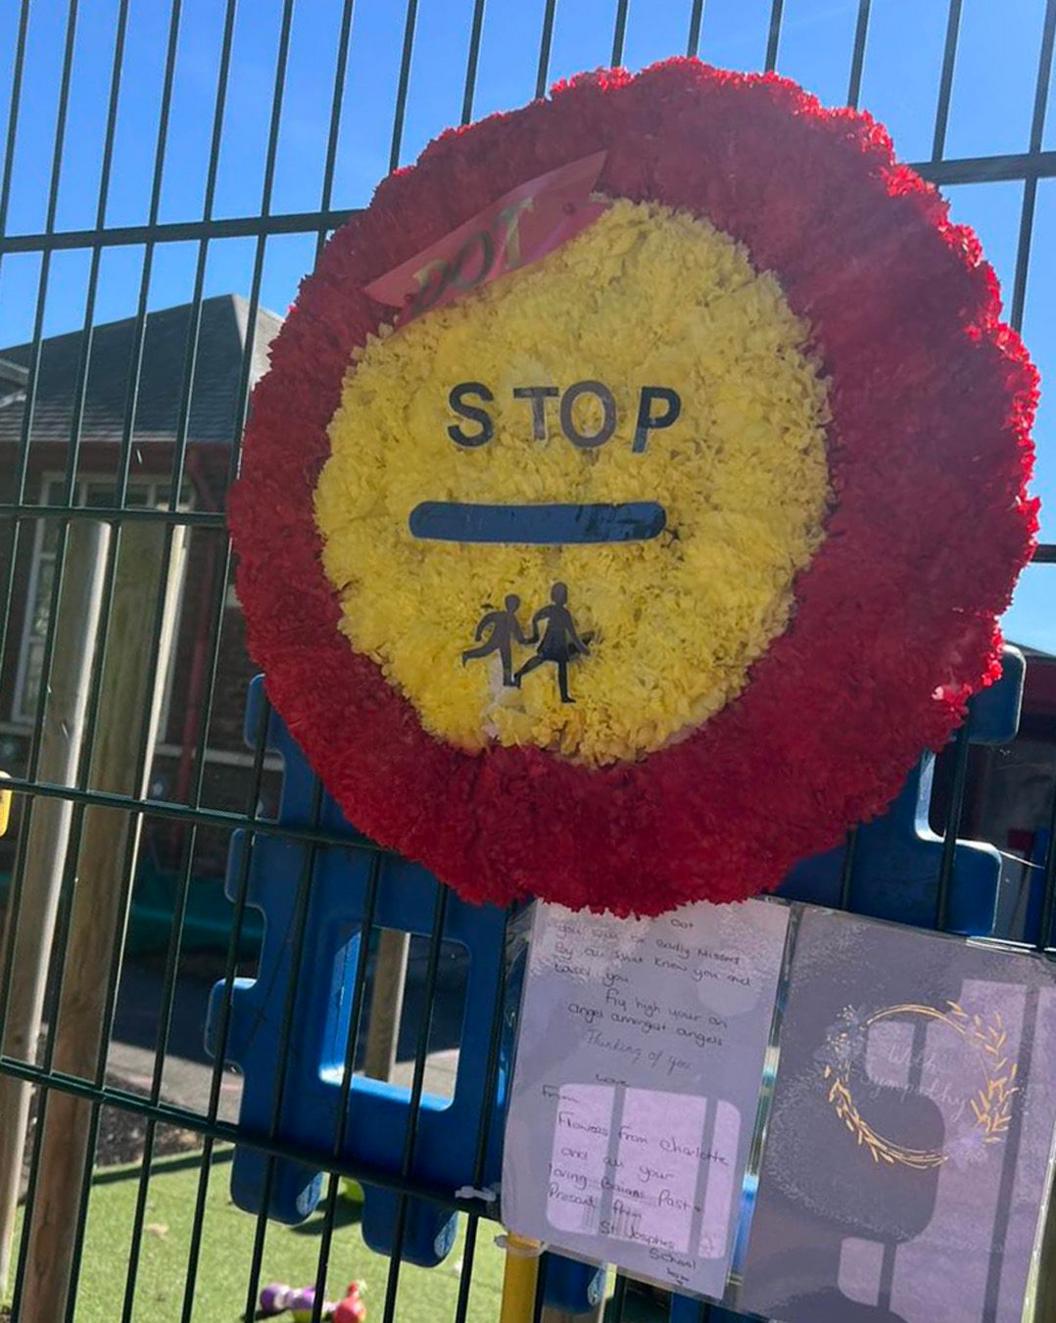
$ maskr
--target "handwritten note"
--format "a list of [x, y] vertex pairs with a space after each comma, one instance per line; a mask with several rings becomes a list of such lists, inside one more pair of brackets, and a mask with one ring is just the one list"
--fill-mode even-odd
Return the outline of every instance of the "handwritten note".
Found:
[[747, 1156], [754, 1125], [788, 921], [788, 909], [773, 902], [751, 901], [736, 906], [695, 905], [654, 920], [620, 920], [539, 904], [536, 909], [507, 1128], [502, 1194], [503, 1219], [511, 1229], [587, 1259], [609, 1262], [677, 1289], [721, 1297], [725, 1288]]

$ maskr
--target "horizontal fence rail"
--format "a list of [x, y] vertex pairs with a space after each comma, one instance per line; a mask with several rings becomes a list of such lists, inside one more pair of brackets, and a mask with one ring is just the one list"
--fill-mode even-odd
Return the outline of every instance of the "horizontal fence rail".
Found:
[[[356, 209], [346, 209], [188, 221], [7, 235], [0, 237], [0, 253], [34, 253], [180, 242], [325, 232], [331, 232], [359, 213]], [[1036, 153], [1015, 153], [910, 163], [912, 168], [937, 186], [1036, 180], [1056, 177], [1056, 150]]]

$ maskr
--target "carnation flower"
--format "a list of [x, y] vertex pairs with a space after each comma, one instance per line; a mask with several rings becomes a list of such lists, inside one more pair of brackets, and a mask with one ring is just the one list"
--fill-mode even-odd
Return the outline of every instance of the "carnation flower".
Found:
[[[271, 349], [272, 369], [256, 389], [230, 516], [251, 653], [265, 670], [269, 696], [347, 817], [377, 841], [421, 861], [468, 899], [504, 903], [533, 893], [568, 905], [650, 915], [694, 899], [731, 900], [776, 887], [796, 859], [835, 846], [850, 824], [883, 811], [924, 747], [941, 748], [964, 715], [969, 696], [999, 675], [998, 617], [1034, 544], [1038, 504], [1026, 495], [1038, 377], [1017, 334], [1001, 322], [997, 283], [970, 230], [952, 224], [939, 193], [895, 159], [886, 133], [865, 113], [827, 109], [787, 79], [722, 72], [694, 60], [672, 60], [632, 77], [619, 69], [576, 78], [527, 108], [442, 136], [414, 166], [384, 180], [371, 205], [333, 235]], [[599, 193], [684, 214], [726, 236], [797, 321], [826, 388], [825, 455], [830, 493], [820, 541], [790, 558], [792, 594], [762, 614], [737, 607], [751, 555], [723, 563], [722, 548], [739, 545], [718, 501], [714, 554], [701, 558], [748, 665], [743, 681], [703, 702], [691, 671], [662, 658], [669, 686], [641, 672], [642, 693], [623, 704], [634, 720], [598, 719], [598, 757], [530, 708], [498, 704], [482, 732], [454, 734], [411, 698], [443, 658], [426, 638], [378, 630], [360, 647], [339, 585], [326, 575], [315, 500], [347, 374], [367, 360], [392, 313], [369, 300], [363, 288], [542, 171], [605, 150]], [[740, 419], [743, 443], [754, 458], [738, 479], [765, 509], [753, 556], [782, 521], [764, 492], [789, 398]], [[713, 616], [673, 582], [670, 603], [685, 624], [684, 641], [707, 648]], [[379, 492], [375, 474], [344, 473], [337, 501], [366, 512]], [[687, 319], [680, 351], [706, 358], [713, 348], [705, 324]], [[677, 325], [680, 275], [675, 257], [657, 293]], [[548, 328], [529, 299], [523, 311], [523, 343], [545, 345]], [[412, 402], [402, 457], [410, 476], [425, 477], [415, 445]], [[520, 479], [526, 500], [546, 485], [527, 460]], [[762, 347], [772, 327], [764, 318], [752, 329]]]

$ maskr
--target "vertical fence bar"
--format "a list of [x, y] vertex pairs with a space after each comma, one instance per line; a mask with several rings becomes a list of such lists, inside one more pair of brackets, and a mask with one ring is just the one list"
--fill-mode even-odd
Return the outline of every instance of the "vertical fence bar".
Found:
[[[251, 783], [245, 815], [246, 836], [240, 862], [226, 958], [207, 1113], [207, 1121], [214, 1124], [219, 1112], [221, 1088], [226, 1064], [236, 966], [244, 926], [254, 839], [251, 829], [258, 817], [270, 709], [265, 699], [256, 736]], [[262, 233], [257, 240], [250, 290], [247, 324], [251, 330], [244, 349], [238, 393], [238, 407], [228, 469], [228, 487], [236, 476], [240, 465], [242, 430], [248, 410], [253, 351], [253, 330], [257, 321], [267, 237]], [[214, 1150], [214, 1138], [207, 1133], [203, 1147], [187, 1265], [181, 1317], [182, 1323], [191, 1323]], [[276, 59], [271, 115], [261, 199], [261, 215], [269, 214], [286, 73], [292, 5], [288, 0], [283, 13], [283, 30]], [[337, 144], [334, 138], [328, 151], [327, 172], [332, 176]], [[351, 23], [351, 4], [346, 9], [345, 24]]]
[[[23, 813], [20, 846], [16, 859], [5, 924], [2, 975], [0, 982], [0, 1046], [6, 1045], [8, 1014], [12, 996], [17, 994], [15, 960], [32, 819], [32, 804]], [[43, 343], [43, 328], [50, 270], [50, 254], [44, 253], [41, 260], [28, 375], [20, 438], [15, 500], [23, 502], [28, 469], [32, 429]], [[46, 234], [54, 231], [65, 138], [77, 22], [77, 0], [70, 0], [67, 12], [45, 225]], [[37, 777], [45, 715], [46, 679], [49, 674], [65, 561], [65, 526], [59, 531], [42, 670], [29, 763], [30, 779]], [[24, 0], [19, 26], [3, 184], [4, 220], [10, 198], [29, 10], [28, 0]], [[21, 525], [16, 523], [11, 540], [11, 554], [0, 646], [0, 660], [6, 648], [17, 562], [19, 558]], [[18, 1133], [6, 1156], [18, 1169], [0, 1173], [0, 1204], [8, 1205], [12, 1184], [16, 1190], [21, 1178], [22, 1142]], [[0, 1290], [6, 1290], [12, 1228], [4, 1217], [0, 1230]], [[23, 1095], [11, 1093], [6, 1103], [20, 1118], [26, 1104]], [[27, 976], [33, 986], [44, 977], [43, 968]], [[30, 987], [30, 1010], [35, 1009], [35, 986]], [[5, 1115], [4, 1125], [18, 1127], [21, 1123]], [[47, 922], [50, 905], [39, 916]], [[30, 1051], [37, 1052], [35, 1040]]]
[[[378, 937], [370, 1011], [366, 1034], [365, 1070], [372, 1077], [388, 1081], [395, 1061], [410, 945], [409, 933], [382, 929]], [[418, 0], [408, 0], [405, 17], [404, 36], [391, 141], [390, 170], [397, 168], [400, 160], [416, 28]]]
[[617, 0], [617, 5], [615, 18], [611, 62], [612, 66], [618, 66], [622, 63], [623, 57], [628, 12], [629, 0]]
[[772, 4], [765, 60], [765, 68], [767, 72], [775, 70], [778, 58], [784, 0], [772, 0]]
[[[260, 790], [263, 778], [269, 710], [265, 702], [261, 721], [255, 736], [250, 790], [247, 799], [245, 819], [246, 838], [237, 878], [226, 957], [210, 1087], [205, 1119], [208, 1126], [214, 1125], [219, 1113], [220, 1097], [225, 1068], [235, 976], [247, 905], [252, 843], [252, 826], [257, 818]], [[214, 1137], [207, 1131], [204, 1138], [187, 1261], [180, 1323], [191, 1323], [200, 1257], [207, 1200], [215, 1142]]]
[[[314, 844], [307, 848], [296, 895], [290, 976], [279, 1046], [274, 1102], [268, 1138], [274, 1139], [278, 1134], [286, 1092], [286, 1065], [301, 966], [307, 929], [308, 903], [316, 848]], [[292, 17], [292, 0], [286, 0], [283, 11], [278, 53], [275, 59], [275, 79], [271, 103], [271, 117], [261, 201], [261, 214], [269, 214], [285, 92]], [[246, 1287], [246, 1317], [254, 1315], [267, 1233], [267, 1221], [275, 1170], [274, 1155], [266, 1163], [262, 1195]], [[249, 323], [255, 325], [265, 250], [263, 238], [258, 242]], [[318, 827], [323, 800], [322, 788], [317, 781], [312, 794], [311, 823]], [[246, 376], [243, 386], [245, 397], [249, 396], [249, 381]], [[243, 371], [249, 369], [250, 359], [249, 354], [243, 362]], [[250, 839], [247, 843], [247, 854], [253, 846]]]
[[936, 113], [932, 150], [932, 161], [940, 161], [944, 155], [962, 12], [963, 0], [950, 0], [948, 12], [946, 33]]
[[[367, 884], [363, 918], [360, 927], [351, 1005], [344, 1054], [343, 1071], [338, 1099], [337, 1120], [331, 1153], [334, 1162], [339, 1161], [347, 1137], [350, 1101], [365, 1001], [370, 946], [375, 920], [378, 886], [383, 861], [379, 853], [371, 861]], [[326, 1290], [328, 1268], [341, 1182], [335, 1172], [329, 1172], [326, 1199], [315, 1283], [315, 1294], [310, 1323], [320, 1323]]]
[[[400, 1175], [405, 1183], [410, 1179], [417, 1142], [428, 1045], [431, 1028], [438, 970], [449, 892], [441, 882], [435, 882], [436, 897], [425, 980], [423, 1012], [419, 1027]], [[393, 1247], [390, 1258], [382, 1323], [395, 1323], [397, 1295], [407, 1217], [407, 1194], [400, 1194]]]
[[851, 909], [850, 904], [853, 888], [858, 836], [858, 828], [853, 828], [847, 834], [845, 842], [843, 863], [841, 872], [840, 905], [841, 909]]
[[[88, 691], [101, 605], [99, 573], [106, 555], [102, 529], [90, 525], [71, 538], [69, 571], [64, 572], [74, 591], [58, 599], [55, 630], [68, 635], [58, 649], [58, 676], [42, 672], [41, 689], [47, 689], [48, 716], [41, 731], [41, 763], [45, 779], [74, 783], [80, 760]], [[30, 1060], [35, 1054], [41, 1021], [46, 973], [55, 926], [64, 855], [70, 835], [71, 807], [59, 801], [38, 807], [33, 841], [28, 850], [27, 866], [34, 874], [25, 902], [12, 922], [12, 932], [22, 929], [23, 946], [12, 955], [12, 992], [21, 995], [21, 1015], [14, 1029]], [[0, 1114], [8, 1138], [0, 1164], [0, 1295], [6, 1288], [16, 1195], [20, 1181], [31, 1088], [27, 1082], [0, 1079]], [[121, 0], [116, 21], [103, 152], [95, 220], [97, 229], [105, 224], [128, 14], [128, 0]], [[85, 318], [71, 426], [70, 449], [74, 453], [80, 436], [86, 402], [94, 306], [101, 254], [97, 246], [92, 253]], [[57, 694], [66, 693], [65, 711], [60, 714], [54, 704]], [[12, 1026], [8, 1024], [2, 1039], [6, 1052]], [[13, 553], [9, 572], [13, 579], [17, 557]], [[73, 623], [62, 618], [68, 609]], [[68, 469], [76, 464], [71, 452]]]
[[[1028, 152], [1034, 157], [1042, 150], [1050, 87], [1056, 31], [1056, 0], [1047, 0], [1042, 28]], [[1018, 330], [1022, 328], [1026, 305], [1038, 183], [1036, 176], [1032, 175], [1025, 180], [1019, 230], [1010, 317], [1012, 325]], [[1051, 1187], [1037, 1273], [1034, 1319], [1041, 1323], [1056, 1315], [1056, 1204]], [[1056, 897], [1056, 783], [1054, 781], [1043, 882], [1043, 900], [1037, 939], [1038, 950], [1045, 951], [1051, 943], [1054, 901]]]
[[1049, 953], [1053, 952], [1053, 925], [1056, 918], [1056, 785], [1054, 785], [1053, 800], [1048, 825], [1049, 838], [1044, 864], [1043, 887], [1043, 902], [1036, 945], [1039, 951]]
[[[6, 230], [21, 107], [21, 98], [29, 14], [29, 0], [22, 0], [12, 68], [12, 80], [2, 174], [0, 174], [0, 234], [5, 234]], [[7, 633], [14, 593], [21, 535], [21, 522], [12, 520], [8, 532], [8, 563], [2, 598], [4, 604], [3, 617], [0, 621], [0, 664], [6, 655]], [[2, 988], [0, 988], [0, 1024], [3, 1018]], [[3, 255], [0, 251], [0, 270], [2, 270]], [[0, 1273], [0, 1289], [4, 1288]]]
[[[159, 1100], [163, 1083], [183, 934], [198, 835], [198, 823], [193, 823], [186, 838], [167, 953], [159, 1027], [149, 1095], [153, 1103]], [[169, 505], [174, 510], [179, 501], [194, 385], [208, 239], [199, 244], [185, 358], [184, 377]], [[214, 573], [209, 675], [197, 723], [195, 773], [190, 799], [193, 807], [200, 806], [206, 766], [206, 749], [222, 634], [224, 602], [229, 559], [229, 543], [225, 543], [221, 572]], [[203, 219], [212, 217], [227, 92], [237, 0], [227, 0], [214, 103], [210, 153], [203, 203]], [[156, 1132], [156, 1122], [151, 1118], [147, 1123], [134, 1218], [122, 1316], [126, 1321], [132, 1317]], [[244, 353], [252, 354], [253, 330], [250, 326]]]
[[[15, 498], [17, 503], [23, 503], [28, 472], [31, 440], [43, 344], [43, 324], [48, 295], [51, 253], [45, 249], [41, 258], [24, 408], [20, 436]], [[71, 0], [68, 7], [45, 224], [45, 235], [54, 233], [64, 147], [77, 19], [77, 0]], [[0, 658], [6, 649], [8, 623], [10, 618], [15, 565], [18, 555], [20, 524], [15, 527], [12, 550], [12, 563], [0, 643]], [[64, 527], [56, 551], [54, 582], [51, 597], [51, 619], [53, 623], [64, 562]], [[29, 766], [29, 779], [35, 778], [34, 765], [43, 712], [42, 703], [38, 702]], [[14, 158], [15, 136], [11, 133], [8, 143], [9, 158], [5, 164], [5, 184], [9, 191]], [[0, 1039], [2, 1037], [4, 1002], [0, 996]], [[22, 20], [28, 19], [29, 0], [24, 0]], [[47, 662], [48, 640], [45, 644], [45, 666]]]
[[[1038, 154], [1042, 149], [1053, 60], [1054, 38], [1056, 34], [1056, 0], [1047, 0], [1041, 39], [1029, 144], [1031, 156]], [[1011, 306], [1011, 323], [1017, 330], [1021, 329], [1024, 315], [1038, 182], [1037, 177], [1032, 174], [1025, 180]]]
[[3, 170], [0, 176], [0, 233], [5, 232], [8, 212], [21, 105], [21, 95], [30, 8], [29, 0], [22, 0], [14, 51], [11, 88], [5, 145]]
[[[1043, 1234], [1036, 1277], [1033, 1323], [1046, 1323], [1056, 1316], [1056, 1190], [1050, 1185], [1046, 1222]], [[1043, 898], [1036, 943], [1037, 951], [1053, 955], [1053, 924], [1056, 917], [1056, 781], [1054, 779], [1048, 824], [1048, 842], [1045, 854], [1043, 880]]]
[[406, 109], [418, 7], [418, 0], [407, 0], [402, 53], [390, 150], [389, 166], [390, 172], [399, 167]]
[[[500, 968], [494, 991], [492, 1018], [485, 1075], [484, 1094], [478, 1128], [472, 1183], [479, 1188], [483, 1180], [488, 1145], [492, 1127], [497, 1094], [505, 1011], [506, 970], [504, 961]], [[472, 1214], [467, 1224], [455, 1317], [455, 1323], [466, 1323], [479, 1223], [480, 1218]], [[511, 912], [507, 909], [502, 934], [503, 949], [507, 950]]]
[[936, 904], [935, 928], [943, 932], [946, 928], [948, 919], [949, 896], [962, 818], [967, 781], [970, 751], [968, 724], [967, 720], [958, 728], [953, 744], [953, 756], [954, 762], [950, 800], [939, 870]]
[[704, 8], [704, 0], [693, 0], [690, 19], [690, 26], [687, 41], [686, 53], [689, 57], [698, 55]]
[[[297, 888], [290, 942], [292, 951], [289, 982], [285, 996], [282, 1022], [278, 1043], [275, 1084], [268, 1138], [273, 1141], [278, 1137], [286, 1094], [290, 1044], [294, 1020], [300, 975], [304, 957], [311, 883], [314, 871], [317, 847], [313, 841], [306, 849]], [[275, 1158], [273, 1152], [267, 1159], [248, 1278], [244, 1314], [247, 1319], [255, 1316], [274, 1178]], [[311, 817], [312, 824], [318, 827], [323, 801], [323, 787], [317, 780], [314, 784]]]
[[538, 60], [535, 93], [536, 99], [545, 96], [549, 75], [549, 68], [556, 11], [557, 0], [546, 0]]
[[626, 1306], [628, 1290], [628, 1278], [621, 1273], [616, 1274], [614, 1289], [611, 1306], [612, 1318], [612, 1323], [624, 1323], [624, 1317]]
[[[347, 69], [354, 5], [354, 0], [345, 0], [337, 46], [337, 51], [327, 146], [320, 203], [320, 210], [327, 213], [331, 208], [333, 185], [340, 134], [342, 105], [346, 87]], [[316, 257], [317, 263], [326, 239], [326, 228], [321, 228], [317, 236]]]
[[849, 79], [847, 101], [848, 105], [854, 108], [858, 107], [860, 99], [871, 7], [871, 0], [859, 0]]
[[[287, 73], [294, 0], [285, 0], [276, 56], [269, 127], [262, 184], [260, 215], [270, 214]], [[209, 1104], [210, 1119], [215, 1119], [219, 1106], [220, 1086], [225, 1065], [235, 964], [243, 924], [253, 842], [251, 835], [246, 841], [232, 941], [229, 945], [220, 1031], [216, 1048]], [[238, 472], [241, 450], [241, 431], [248, 405], [255, 335], [267, 238], [262, 233], [257, 240], [247, 317], [248, 335], [244, 349], [238, 394], [240, 414], [232, 440], [228, 478], [229, 485]], [[192, 1317], [202, 1229], [213, 1151], [211, 1138], [203, 1150], [183, 1307], [183, 1319]], [[264, 1200], [258, 1222], [247, 1290], [247, 1313], [252, 1317], [264, 1243], [273, 1161], [268, 1162]], [[264, 710], [254, 775], [258, 798], [268, 717]], [[296, 943], [295, 972], [302, 957], [306, 909], [298, 909], [300, 932]], [[298, 907], [307, 905], [307, 879], [314, 856], [314, 846], [308, 850], [308, 863], [298, 896]], [[284, 1028], [279, 1068], [281, 1085], [284, 1078], [284, 1062], [288, 1041], [288, 1023]], [[256, 802], [251, 803], [250, 819], [256, 817]], [[281, 1091], [277, 1105], [281, 1110]], [[287, 1010], [292, 1016], [292, 1003]]]
[[[133, 591], [135, 574], [152, 574], [152, 560], [157, 579], [153, 629], [142, 658], [153, 705], [159, 700], [158, 661], [165, 620], [175, 609], [175, 600], [170, 598], [170, 572], [174, 548], [172, 528], [156, 530], [161, 536], [145, 546], [149, 555], [140, 561], [132, 548], [122, 546], [124, 531], [119, 520], [111, 542], [103, 616], [104, 658], [108, 647], [113, 650], [110, 627], [112, 612], [122, 610], [121, 597]], [[124, 937], [138, 852], [141, 821], [138, 816], [120, 825], [126, 840], [120, 878], [105, 901], [110, 913], [109, 932], [100, 931], [97, 939], [109, 943], [111, 952], [102, 1000], [94, 1003], [98, 1022], [95, 1080], [98, 1087], [103, 1084], [123, 955]], [[126, 399], [115, 504], [121, 509], [126, 500], [147, 323], [146, 308], [152, 268], [153, 247], [151, 243], [144, 254], [139, 306], [134, 333], [133, 370]], [[149, 208], [150, 225], [157, 223], [167, 141], [175, 59], [181, 16], [180, 2], [172, 4]], [[69, 1318], [74, 1312], [99, 1115], [98, 1104], [90, 1105], [81, 1141], [84, 1151], [66, 1311]], [[102, 661], [91, 685], [89, 725], [90, 733], [78, 782], [83, 784], [95, 770], [92, 766], [96, 723], [105, 694]], [[143, 739], [129, 760], [135, 767], [131, 782], [141, 794], [152, 755], [154, 720], [143, 729]], [[81, 907], [81, 924], [73, 929], [73, 937], [79, 940], [85, 923], [94, 924], [93, 906]], [[66, 945], [72, 935], [66, 931], [60, 968], [63, 978], [68, 957]], [[78, 1126], [83, 1123], [84, 1107], [70, 1110]], [[106, 192], [101, 197], [98, 227], [103, 228]], [[103, 819], [89, 813], [81, 821], [93, 827]], [[125, 590], [118, 592], [119, 576], [124, 574]], [[118, 650], [125, 646], [118, 630]], [[108, 153], [104, 179], [110, 173]], [[60, 1100], [59, 1107], [66, 1108], [68, 1100]], [[57, 996], [59, 1013], [64, 1002]], [[81, 967], [74, 959], [75, 972]]]
[[461, 124], [468, 124], [472, 117], [473, 107], [486, 0], [475, 0], [469, 46], [461, 116]]
[[[485, 1092], [478, 1131], [473, 1182], [478, 1188], [483, 1181], [485, 1160], [498, 1081], [504, 1006], [505, 974], [504, 968], [500, 973], [494, 995], [489, 1053], [485, 1073]], [[466, 1323], [476, 1252], [479, 1218], [472, 1214], [467, 1220], [454, 1323]], [[468, 123], [471, 117], [478, 68], [484, 11], [484, 0], [476, 0], [470, 36], [462, 111], [462, 124]], [[510, 914], [508, 910], [503, 931], [504, 949], [507, 941]]]

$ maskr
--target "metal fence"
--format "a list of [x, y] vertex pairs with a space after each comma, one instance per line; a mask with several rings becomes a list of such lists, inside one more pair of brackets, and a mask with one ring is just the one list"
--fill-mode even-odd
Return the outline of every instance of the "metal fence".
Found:
[[[199, 109], [208, 120], [208, 161], [200, 216], [163, 220], [163, 185], [180, 44], [197, 7], [175, 0], [165, 9], [160, 97], [145, 223], [109, 224], [122, 88], [137, 77], [128, 46], [131, 0], [115, 0], [108, 11], [110, 64], [94, 225], [59, 229], [60, 190], [70, 129], [71, 89], [82, 34], [99, 19], [100, 5], [70, 0], [67, 8], [25, 0], [0, 12], [0, 44], [9, 47], [10, 97], [0, 198], [0, 258], [29, 254], [35, 261], [36, 295], [24, 360], [11, 368], [21, 407], [18, 435], [3, 449], [1, 656], [12, 675], [32, 591], [42, 605], [36, 688], [10, 782], [20, 808], [0, 967], [0, 1085], [36, 1089], [29, 1168], [11, 1281], [11, 1317], [37, 1320], [49, 1299], [67, 1319], [91, 1316], [84, 1292], [86, 1227], [97, 1147], [114, 1112], [141, 1117], [143, 1149], [132, 1221], [111, 1251], [125, 1257], [124, 1292], [104, 1303], [127, 1320], [140, 1308], [141, 1271], [159, 1142], [174, 1128], [198, 1136], [195, 1204], [182, 1275], [182, 1320], [254, 1315], [270, 1223], [261, 1211], [244, 1271], [244, 1296], [220, 1309], [201, 1302], [203, 1254], [218, 1231], [205, 1216], [211, 1185], [226, 1180], [225, 1145], [242, 1143], [273, 1159], [299, 1158], [330, 1172], [320, 1220], [316, 1278], [321, 1300], [340, 1211], [338, 1175], [370, 1177], [401, 1198], [384, 1298], [370, 1301], [373, 1318], [417, 1317], [399, 1288], [408, 1196], [425, 1196], [469, 1215], [451, 1318], [468, 1319], [479, 1240], [487, 1228], [479, 1203], [423, 1186], [410, 1176], [426, 1074], [448, 899], [438, 890], [424, 966], [401, 1167], [396, 1176], [338, 1160], [342, 1138], [311, 1151], [281, 1138], [282, 1090], [265, 1131], [249, 1131], [225, 1112], [225, 1043], [237, 975], [243, 971], [249, 862], [254, 841], [279, 838], [304, 846], [290, 936], [295, 971], [314, 956], [306, 947], [308, 899], [317, 850], [349, 840], [324, 822], [322, 788], [315, 787], [311, 818], [296, 825], [276, 819], [267, 802], [276, 778], [262, 720], [253, 750], [233, 773], [241, 806], [221, 805], [209, 791], [211, 730], [235, 701], [223, 687], [224, 648], [238, 627], [229, 596], [230, 562], [222, 495], [239, 468], [239, 438], [255, 370], [253, 335], [245, 337], [215, 509], [188, 504], [185, 494], [193, 462], [193, 412], [211, 248], [222, 240], [248, 240], [246, 323], [256, 327], [269, 246], [280, 235], [308, 236], [318, 249], [349, 211], [334, 208], [340, 133], [348, 113], [348, 62], [356, 40], [353, 0], [335, 9], [333, 71], [319, 206], [303, 212], [275, 211], [273, 200], [296, 0], [282, 0], [267, 106], [261, 193], [252, 215], [214, 215], [236, 26], [253, 6], [220, 0], [214, 102]], [[1020, 190], [1009, 318], [1019, 327], [1030, 295], [1032, 242], [1041, 181], [1056, 175], [1056, 152], [1043, 147], [1056, 20], [1056, 0], [1043, 5], [1037, 66], [1020, 71], [1034, 86], [1028, 149], [1010, 154], [949, 159], [945, 151], [965, 0], [950, 0], [945, 30], [930, 158], [917, 167], [940, 186], [1011, 182]], [[217, 972], [223, 981], [215, 1062], [200, 1106], [168, 1101], [165, 1084], [186, 953], [183, 936], [200, 859], [238, 831], [247, 839]], [[128, 978], [127, 926], [143, 832], [165, 835], [177, 857], [166, 946], [158, 967], [157, 1035], [149, 1077], [135, 1091], [107, 1079], [123, 979]], [[155, 271], [169, 246], [192, 244], [193, 271], [175, 418], [149, 501], [135, 496], [141, 443], [137, 417]], [[158, 792], [152, 781], [179, 558], [188, 543], [215, 548], [210, 584], [183, 584], [183, 612], [193, 602], [201, 620], [200, 697], [183, 737], [191, 771], [178, 796]], [[120, 248], [132, 251], [139, 272], [127, 287], [130, 325], [121, 428], [111, 439], [109, 486], [92, 500], [83, 485], [84, 449], [92, 440], [89, 383], [107, 257]], [[20, 136], [25, 130], [26, 74], [31, 24], [44, 7], [53, 21], [47, 39], [58, 46], [57, 113], [39, 232], [6, 232]], [[34, 488], [41, 409], [46, 316], [61, 251], [78, 250], [87, 262], [84, 307], [64, 416], [60, 466], [46, 488]], [[466, 28], [460, 118], [472, 119], [484, 33], [507, 12], [497, 0], [452, 0], [443, 21]], [[373, 966], [368, 958], [378, 868], [374, 868], [354, 978], [342, 1089], [349, 1090], [366, 1023]], [[11, 1021], [19, 959], [36, 946], [47, 956], [38, 990], [45, 1027], [39, 1042], [13, 1043]], [[936, 923], [944, 913], [967, 782], [969, 742], [963, 731], [953, 750], [945, 848], [936, 880]], [[388, 166], [401, 164], [420, 0], [403, 6]], [[498, 1071], [504, 1000], [495, 988], [476, 1151], [483, 1172]], [[847, 59], [849, 105], [860, 103], [874, 3], [858, 0]], [[559, 9], [576, 0], [544, 0], [539, 6], [535, 93], [547, 88]], [[621, 63], [630, 22], [649, 23], [649, 4], [618, 0], [607, 15], [606, 44], [613, 63]], [[1056, 797], [1050, 811], [1039, 946], [1049, 951], [1056, 892]], [[781, 67], [784, 2], [749, 7], [765, 31], [765, 68]], [[688, 0], [677, 7], [684, 35], [679, 52], [697, 53], [706, 34], [704, 0]], [[52, 576], [31, 590], [19, 569], [43, 541]], [[88, 602], [91, 645], [78, 651], [68, 603]], [[628, 1306], [628, 1282], [618, 1277], [608, 1317], [621, 1321]], [[60, 750], [49, 730], [56, 720], [77, 725], [77, 739]], [[68, 1188], [58, 1241], [51, 1206], [62, 1177]], [[42, 1244], [57, 1257], [45, 1266], [70, 1289], [40, 1283]], [[281, 1029], [280, 1059], [291, 1049], [292, 999]], [[50, 876], [41, 872], [41, 849], [61, 842]], [[854, 887], [853, 851], [848, 852], [844, 897]], [[1037, 561], [1056, 561], [1056, 547], [1042, 546]]]

